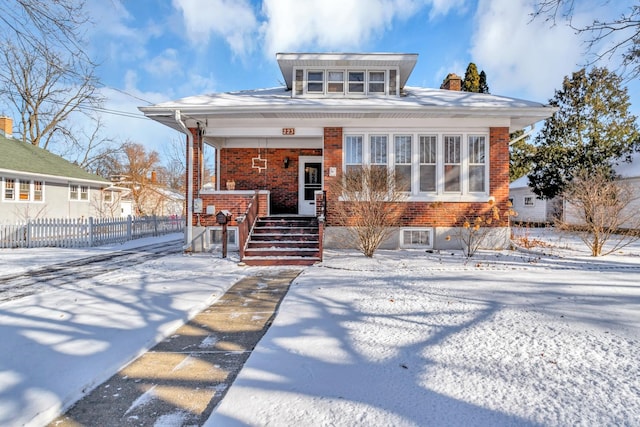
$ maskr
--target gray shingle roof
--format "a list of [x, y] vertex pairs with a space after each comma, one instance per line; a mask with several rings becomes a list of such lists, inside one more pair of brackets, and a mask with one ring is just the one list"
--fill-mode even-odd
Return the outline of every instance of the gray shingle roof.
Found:
[[46, 150], [13, 138], [7, 138], [0, 134], [0, 170], [7, 170], [38, 175], [47, 175], [71, 179], [91, 181], [109, 184], [110, 182], [106, 179], [86, 171], [80, 167]]

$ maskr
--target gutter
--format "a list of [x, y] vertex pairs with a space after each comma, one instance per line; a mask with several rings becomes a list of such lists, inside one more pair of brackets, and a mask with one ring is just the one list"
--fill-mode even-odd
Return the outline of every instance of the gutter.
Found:
[[187, 185], [187, 230], [186, 242], [182, 250], [188, 251], [192, 251], [193, 231], [193, 166], [194, 146], [193, 135], [182, 120], [180, 110], [174, 110], [174, 119], [181, 129], [187, 136], [188, 144], [187, 169], [188, 182]]

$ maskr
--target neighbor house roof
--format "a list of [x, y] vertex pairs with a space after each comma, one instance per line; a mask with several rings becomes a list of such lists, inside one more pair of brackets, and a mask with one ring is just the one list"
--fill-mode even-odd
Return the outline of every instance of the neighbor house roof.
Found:
[[175, 111], [179, 110], [182, 115], [203, 118], [219, 119], [230, 118], [260, 119], [341, 118], [445, 118], [449, 117], [462, 118], [476, 117], [483, 118], [497, 117], [510, 119], [510, 129], [515, 130], [524, 128], [549, 117], [557, 109], [540, 103], [497, 95], [415, 87], [405, 87], [401, 97], [329, 97], [319, 98], [291, 97], [291, 91], [284, 87], [211, 94], [193, 96], [140, 108], [145, 115], [177, 130], [181, 130], [175, 121]]
[[48, 151], [28, 143], [12, 138], [7, 138], [0, 134], [0, 173], [7, 171], [32, 175], [71, 179], [78, 181], [87, 181], [110, 185], [110, 181], [99, 176], [88, 172], [76, 165]]
[[528, 176], [526, 175], [517, 179], [510, 183], [509, 188], [510, 189], [517, 189], [529, 187], [529, 183]]

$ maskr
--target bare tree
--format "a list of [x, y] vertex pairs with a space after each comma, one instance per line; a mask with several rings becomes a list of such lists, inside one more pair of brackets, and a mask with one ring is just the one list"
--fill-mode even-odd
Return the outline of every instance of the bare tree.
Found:
[[146, 215], [151, 214], [156, 210], [158, 202], [154, 196], [157, 192], [152, 187], [157, 184], [152, 180], [153, 173], [160, 164], [160, 159], [158, 153], [154, 151], [147, 152], [143, 145], [136, 143], [129, 142], [123, 145], [124, 159], [122, 166], [122, 174], [127, 178], [123, 183], [129, 185], [137, 215]]
[[333, 218], [338, 225], [344, 226], [351, 241], [355, 241], [359, 250], [367, 257], [372, 257], [381, 244], [388, 238], [397, 226], [404, 211], [404, 203], [407, 193], [400, 190], [405, 187], [396, 178], [394, 171], [384, 167], [362, 166], [364, 167], [347, 170], [331, 184], [331, 192], [342, 196], [344, 200]]
[[53, 140], [72, 144], [71, 137], [73, 133], [68, 124], [72, 114], [100, 105], [102, 100], [97, 89], [98, 82], [94, 73], [96, 65], [89, 58], [83, 48], [82, 31], [87, 19], [83, 12], [84, 0], [60, 0], [45, 2], [34, 0], [0, 0], [2, 8], [0, 32], [0, 101], [20, 115], [17, 133], [23, 141], [47, 149]]
[[[620, 11], [617, 19], [603, 21], [596, 18], [592, 23], [585, 25], [576, 25], [573, 20], [576, 4], [576, 0], [537, 0], [532, 16], [533, 19], [543, 19], [555, 25], [559, 20], [566, 20], [571, 28], [580, 34], [588, 34], [587, 51], [593, 54], [595, 58], [587, 65], [592, 65], [596, 62], [609, 59], [620, 53], [623, 67], [628, 67], [628, 75], [632, 78], [640, 74], [640, 5], [631, 5]], [[612, 44], [598, 52], [597, 47], [605, 40], [611, 40]], [[615, 3], [609, 0], [603, 0], [602, 4], [611, 5]]]
[[[567, 187], [563, 194], [569, 209], [575, 210], [577, 218], [575, 222], [565, 220], [560, 223], [561, 228], [565, 229], [576, 230], [580, 238], [590, 250], [592, 256], [605, 255], [616, 251], [640, 239], [640, 218], [632, 205], [637, 199], [631, 186], [611, 176], [610, 172], [604, 168], [594, 172], [580, 171]], [[604, 250], [607, 242], [611, 244]]]

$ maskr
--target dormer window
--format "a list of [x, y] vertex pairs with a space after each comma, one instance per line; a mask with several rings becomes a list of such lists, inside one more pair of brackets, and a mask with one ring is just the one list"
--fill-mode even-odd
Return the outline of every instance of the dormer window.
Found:
[[324, 93], [324, 71], [307, 71], [307, 93]]
[[415, 65], [418, 54], [375, 53], [370, 54], [364, 53], [360, 54], [356, 53], [345, 54], [333, 53], [277, 53], [278, 63], [283, 74], [286, 86], [293, 97], [323, 98], [338, 97], [399, 97]]
[[328, 93], [343, 94], [344, 92], [344, 71], [328, 71], [328, 82], [327, 89]]
[[369, 84], [368, 89], [369, 93], [385, 93], [385, 71], [369, 71]]
[[364, 93], [364, 71], [351, 71], [348, 73], [349, 77], [349, 93]]

